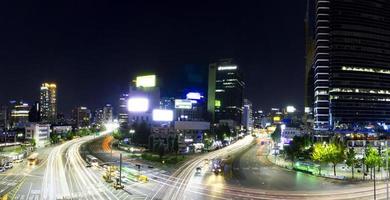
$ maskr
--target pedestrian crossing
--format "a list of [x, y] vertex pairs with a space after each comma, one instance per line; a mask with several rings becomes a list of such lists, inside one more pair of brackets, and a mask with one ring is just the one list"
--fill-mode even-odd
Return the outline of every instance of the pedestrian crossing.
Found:
[[[138, 200], [145, 200], [147, 196], [139, 194], [134, 194], [127, 192], [124, 190], [112, 190], [113, 195], [117, 198], [114, 199], [125, 200], [131, 199]], [[30, 193], [24, 194], [16, 194], [14, 198], [12, 199], [17, 200], [40, 200], [41, 198], [41, 190], [32, 190], [28, 192]], [[98, 194], [93, 195], [85, 196], [85, 193], [72, 193], [70, 198], [64, 197], [57, 197], [60, 199], [98, 199]]]

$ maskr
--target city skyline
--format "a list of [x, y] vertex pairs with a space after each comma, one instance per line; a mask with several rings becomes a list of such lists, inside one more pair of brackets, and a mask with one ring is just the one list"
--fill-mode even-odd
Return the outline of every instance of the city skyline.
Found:
[[[243, 70], [248, 86], [245, 90], [246, 96], [254, 102], [254, 107], [266, 109], [275, 106], [274, 102], [265, 97], [275, 88], [281, 91], [274, 95], [284, 104], [293, 104], [299, 107], [303, 107], [303, 83], [304, 57], [303, 20], [305, 12], [305, 3], [286, 3], [297, 8], [292, 11], [275, 3], [269, 2], [265, 3], [253, 2], [235, 10], [235, 4], [227, 3], [220, 8], [218, 3], [210, 3], [208, 8], [201, 13], [195, 12], [200, 5], [189, 8], [179, 3], [179, 9], [170, 8], [172, 4], [161, 5], [179, 16], [179, 22], [161, 13], [154, 13], [160, 5], [132, 4], [111, 4], [110, 10], [100, 1], [96, 5], [98, 11], [107, 11], [106, 16], [93, 12], [86, 14], [83, 10], [88, 7], [87, 3], [72, 4], [68, 3], [36, 4], [25, 4], [25, 10], [15, 11], [16, 5], [9, 5], [9, 9], [2, 13], [14, 22], [24, 24], [20, 27], [16, 27], [11, 24], [2, 24], [7, 31], [1, 33], [3, 46], [0, 67], [3, 72], [16, 75], [0, 79], [0, 102], [5, 103], [9, 101], [22, 99], [32, 104], [38, 97], [36, 87], [43, 82], [56, 82], [58, 86], [58, 112], [69, 112], [74, 106], [85, 105], [94, 109], [110, 102], [117, 108], [117, 95], [125, 91], [133, 77], [145, 71], [157, 74], [163, 83], [169, 87], [168, 93], [174, 93], [183, 88], [173, 88], [175, 81], [168, 76], [175, 73], [177, 77], [187, 72], [201, 71], [193, 77], [183, 77], [181, 82], [191, 79], [200, 86], [202, 81], [207, 81], [207, 70], [209, 64], [220, 58], [234, 58]], [[147, 14], [140, 15], [146, 23], [140, 23], [127, 19], [138, 14], [144, 9]], [[140, 11], [125, 12], [125, 8], [131, 8], [139, 6]], [[3, 83], [16, 81], [11, 90]], [[101, 32], [102, 36], [90, 35], [91, 31]], [[283, 32], [289, 32], [293, 35], [283, 36]], [[277, 13], [269, 13], [272, 7]], [[166, 26], [158, 25], [165, 20]], [[193, 23], [198, 18], [202, 23]], [[73, 14], [65, 12], [73, 9]], [[9, 34], [13, 31], [20, 34]], [[214, 17], [217, 21], [210, 21]], [[216, 33], [208, 34], [212, 30]], [[16, 12], [9, 13], [12, 9]], [[118, 46], [113, 48], [114, 43]]]
[[0, 7], [0, 123], [0, 200], [55, 199], [127, 200], [132, 199], [157, 200], [185, 200], [232, 199], [239, 200], [286, 199], [293, 200], [390, 199], [390, 25], [390, 0], [223, 1], [219, 2], [162, 1], [155, 3], [140, 1], [67, 1], [8, 3]]

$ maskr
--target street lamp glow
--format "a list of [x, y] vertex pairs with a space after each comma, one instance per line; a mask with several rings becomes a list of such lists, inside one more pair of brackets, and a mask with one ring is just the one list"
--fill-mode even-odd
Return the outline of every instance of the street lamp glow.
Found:
[[147, 98], [139, 97], [129, 98], [128, 102], [127, 107], [128, 105], [128, 111], [133, 112], [144, 112], [148, 111], [149, 107], [149, 100]]

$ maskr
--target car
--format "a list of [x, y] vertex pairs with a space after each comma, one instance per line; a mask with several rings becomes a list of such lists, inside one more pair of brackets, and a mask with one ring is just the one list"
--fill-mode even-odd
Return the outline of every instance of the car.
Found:
[[3, 172], [5, 172], [6, 169], [4, 167], [0, 167], [0, 173]]
[[9, 169], [13, 168], [13, 164], [10, 162], [9, 162], [5, 164], [4, 167], [5, 169]]
[[196, 170], [195, 175], [201, 175], [202, 169], [201, 167], [197, 167]]
[[138, 176], [138, 182], [145, 183], [147, 183], [149, 181], [147, 176], [143, 175], [139, 175], [141, 176]]
[[17, 159], [12, 162], [14, 163], [22, 163], [23, 161], [23, 159]]

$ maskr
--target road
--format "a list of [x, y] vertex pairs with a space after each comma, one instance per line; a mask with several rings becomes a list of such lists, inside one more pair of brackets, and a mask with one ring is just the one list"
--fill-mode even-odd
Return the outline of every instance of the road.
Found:
[[72, 140], [51, 148], [50, 153], [45, 157], [40, 155], [41, 164], [30, 172], [22, 179], [22, 183], [16, 187], [16, 192], [11, 193], [13, 199], [41, 199], [45, 200], [58, 199], [130, 199], [130, 194], [122, 190], [115, 190], [109, 185], [104, 182], [103, 183], [102, 174], [105, 173], [98, 168], [86, 168], [86, 164], [79, 152], [80, 146], [85, 143], [94, 139], [94, 136], [88, 136]]
[[257, 188], [271, 190], [282, 190], [301, 191], [324, 190], [333, 190], [349, 188], [356, 186], [356, 184], [352, 184], [344, 181], [331, 180], [310, 175], [300, 172], [286, 170], [272, 164], [267, 158], [269, 147], [268, 143], [269, 141], [265, 139], [258, 139], [256, 144], [247, 151], [240, 155], [240, 157], [236, 159], [233, 165], [233, 169], [235, 176], [235, 178], [229, 182], [235, 183], [248, 188]]
[[[141, 183], [127, 178], [126, 170], [136, 170], [134, 163], [128, 158], [124, 158], [124, 190], [115, 190], [109, 185], [103, 182], [101, 177], [104, 172], [103, 168], [85, 168], [86, 163], [80, 157], [79, 149], [82, 144], [93, 139], [92, 136], [73, 140], [58, 146], [46, 149], [48, 155], [42, 154], [42, 163], [34, 169], [29, 169], [22, 164], [14, 167], [13, 172], [3, 176], [3, 183], [10, 184], [13, 179], [23, 179], [22, 183], [16, 186], [17, 190], [12, 199], [56, 199], [60, 198], [85, 199], [175, 199], [258, 199], [373, 199], [372, 185], [354, 185], [334, 182], [305, 174], [285, 170], [269, 164], [264, 156], [267, 147], [258, 142], [253, 145], [253, 138], [249, 136], [225, 148], [201, 155], [186, 162], [172, 173], [156, 168], [151, 169], [144, 167], [138, 173], [146, 175], [150, 178], [148, 183]], [[233, 167], [235, 171], [234, 176], [223, 176], [212, 173], [209, 164], [204, 163], [204, 159], [222, 158], [240, 151], [245, 152], [234, 163]], [[111, 150], [107, 145], [109, 138], [100, 143], [94, 142], [94, 151], [99, 152], [106, 156], [107, 161], [111, 159]], [[385, 197], [385, 191], [384, 184], [378, 184], [378, 199]], [[198, 166], [203, 168], [201, 175], [195, 177], [195, 170]], [[120, 151], [113, 151], [113, 160], [117, 160]]]
[[[274, 166], [264, 160], [264, 151], [268, 148], [258, 143], [254, 145], [242, 155], [238, 162], [239, 177], [229, 178], [211, 173], [209, 165], [205, 165], [202, 161], [206, 158], [210, 159], [218, 157], [222, 157], [232, 153], [249, 144], [249, 137], [228, 147], [199, 157], [188, 162], [177, 170], [170, 178], [165, 180], [165, 184], [159, 189], [152, 199], [209, 199], [373, 199], [373, 188], [371, 183], [361, 185], [347, 184], [343, 182], [336, 182], [302, 173], [290, 171]], [[378, 199], [385, 199], [386, 191], [383, 183], [378, 183], [377, 192]], [[201, 176], [195, 176], [195, 169], [199, 166], [203, 166], [203, 172]]]

